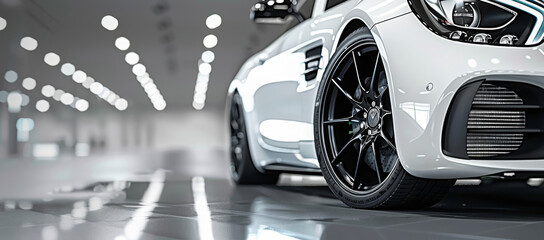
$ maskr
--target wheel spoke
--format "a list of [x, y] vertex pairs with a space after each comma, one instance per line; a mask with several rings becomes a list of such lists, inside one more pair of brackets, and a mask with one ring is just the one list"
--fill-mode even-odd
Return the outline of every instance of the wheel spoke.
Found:
[[352, 189], [357, 191], [358, 187], [358, 186], [361, 182], [359, 181], [361, 172], [364, 170], [360, 169], [365, 165], [364, 159], [366, 151], [367, 151], [371, 141], [367, 140], [366, 140], [360, 144], [359, 152], [358, 156], [354, 175], [354, 179]]
[[339, 163], [341, 159], [341, 158], [347, 151], [351, 146], [351, 145], [357, 141], [361, 141], [360, 140], [359, 136], [356, 136], [346, 143], [334, 158], [331, 163], [332, 167], [333, 166]]
[[239, 130], [239, 126], [237, 122], [233, 120], [232, 122], [231, 120], [231, 125], [232, 129], [237, 130]]
[[239, 144], [239, 139], [235, 136], [231, 136], [231, 146], [234, 147], [238, 146]]
[[[383, 101], [383, 97], [387, 91], [388, 90], [388, 86], [386, 85], [384, 89], [380, 94], [379, 90], [378, 88], [379, 95], [378, 97], [379, 101]], [[379, 89], [379, 86], [378, 87]]]
[[334, 124], [338, 123], [341, 123], [350, 122], [353, 118], [355, 116], [351, 116], [349, 117], [337, 119], [333, 119], [322, 122], [326, 125]]
[[375, 86], [376, 88], [378, 87], [374, 85], [377, 83], [378, 79], [376, 77], [379, 64], [381, 57], [379, 52], [377, 55], [375, 64], [371, 80], [371, 83], [369, 91], [375, 91]]
[[343, 94], [352, 104], [353, 105], [358, 108], [361, 108], [361, 103], [357, 101], [348, 93], [333, 79], [330, 80], [334, 83], [334, 84]]
[[359, 85], [360, 88], [364, 91], [366, 91], [364, 86], [363, 86], [359, 72], [357, 63], [355, 53], [355, 51], [352, 51], [352, 53], [353, 61], [356, 73], [357, 78]]
[[372, 149], [373, 151], [375, 164], [376, 168], [376, 172], [379, 183], [381, 183], [384, 179], [382, 178], [386, 176], [385, 175], [383, 171], [383, 167], [382, 166], [381, 161], [375, 142], [373, 142], [372, 145]]
[[234, 119], [238, 119], [239, 117], [239, 113], [238, 108], [235, 104], [235, 106], [232, 106], [231, 109], [231, 114]]
[[395, 150], [396, 150], [396, 148], [392, 141], [383, 133], [383, 130], [380, 134], [381, 137], [386, 143], [388, 145]]

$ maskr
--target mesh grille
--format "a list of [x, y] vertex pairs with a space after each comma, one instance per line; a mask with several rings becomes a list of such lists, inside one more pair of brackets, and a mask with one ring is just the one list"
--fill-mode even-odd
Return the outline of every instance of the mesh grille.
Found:
[[[525, 111], [513, 110], [475, 108], [474, 105], [491, 105], [495, 106], [500, 105], [523, 105], [523, 101], [516, 93], [509, 89], [504, 87], [484, 83], [479, 88], [472, 102], [473, 107], [470, 112], [467, 127], [467, 153], [470, 158], [480, 158], [493, 157], [508, 154], [519, 149], [525, 136], [521, 133], [501, 133], [500, 129], [524, 129], [526, 121]], [[484, 133], [480, 132], [471, 132], [471, 130], [492, 130]]]

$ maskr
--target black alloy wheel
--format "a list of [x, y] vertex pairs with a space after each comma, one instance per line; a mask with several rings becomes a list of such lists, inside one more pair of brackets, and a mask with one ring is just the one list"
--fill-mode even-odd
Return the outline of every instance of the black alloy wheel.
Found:
[[318, 93], [315, 114], [316, 148], [323, 174], [334, 194], [349, 206], [360, 208], [374, 208], [423, 207], [431, 205], [439, 201], [453, 183], [453, 180], [431, 180], [417, 178], [408, 174], [401, 166], [396, 148], [389, 86], [383, 61], [377, 46], [368, 29], [362, 28], [351, 34], [340, 46], [327, 67]]
[[243, 185], [246, 184], [275, 184], [279, 178], [279, 174], [275, 173], [262, 173], [257, 170], [254, 165], [251, 156], [248, 141], [243, 107], [241, 98], [237, 93], [233, 95], [231, 104], [229, 117], [230, 133], [230, 169], [231, 177], [235, 183]]

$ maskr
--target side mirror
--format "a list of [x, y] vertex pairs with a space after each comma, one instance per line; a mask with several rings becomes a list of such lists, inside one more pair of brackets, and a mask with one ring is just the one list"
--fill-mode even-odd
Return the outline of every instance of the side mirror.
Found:
[[303, 17], [300, 13], [295, 10], [296, 0], [261, 0], [251, 8], [250, 19], [258, 23], [266, 23], [281, 24], [287, 22], [288, 16], [293, 15], [300, 22], [304, 21]]

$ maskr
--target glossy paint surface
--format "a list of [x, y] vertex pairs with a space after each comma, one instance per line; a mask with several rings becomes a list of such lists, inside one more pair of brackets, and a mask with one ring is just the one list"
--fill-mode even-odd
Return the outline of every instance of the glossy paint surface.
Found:
[[[410, 12], [407, 2], [400, 0], [387, 1], [373, 0], [361, 1], [351, 0], [323, 12], [325, 1], [316, 1], [313, 18], [307, 20], [292, 28], [261, 52], [246, 61], [231, 84], [229, 89], [228, 104], [233, 93], [238, 92], [243, 99], [247, 125], [249, 142], [254, 163], [259, 170], [264, 170], [268, 165], [279, 164], [319, 170], [316, 154], [313, 145], [313, 127], [302, 127], [303, 133], [296, 132], [284, 138], [290, 141], [272, 141], [261, 133], [263, 122], [268, 128], [264, 132], [281, 132], [301, 125], [305, 126], [313, 124], [313, 108], [318, 87], [324, 70], [337, 45], [342, 29], [351, 21], [355, 19], [362, 21], [369, 27], [376, 23]], [[322, 47], [321, 56], [317, 77], [309, 81], [305, 80], [305, 52], [316, 47]], [[287, 126], [265, 124], [280, 121], [293, 124]]]
[[[396, 132], [397, 149], [404, 168], [413, 175], [429, 178], [455, 178], [474, 177], [508, 171], [544, 171], [544, 160], [483, 161], [455, 159], [444, 155], [441, 148], [443, 123], [449, 106], [454, 95], [463, 84], [480, 79], [503, 81], [517, 81], [529, 83], [538, 87], [544, 87], [544, 50], [543, 46], [533, 47], [508, 47], [488, 46], [455, 42], [436, 36], [422, 25], [412, 13], [377, 25], [373, 31], [383, 49], [383, 54], [388, 66], [390, 82], [394, 105], [393, 114]], [[434, 86], [430, 92], [426, 88], [430, 83]], [[418, 36], [412, 38], [403, 36]]]
[[[448, 40], [431, 33], [411, 12], [405, 0], [373, 1], [352, 1], [344, 3], [300, 24], [289, 31], [267, 48], [247, 61], [231, 84], [229, 95], [238, 90], [244, 101], [247, 118], [251, 151], [255, 165], [261, 170], [272, 164], [281, 164], [314, 169], [318, 168], [315, 153], [310, 147], [314, 142], [306, 136], [313, 136], [313, 132], [288, 137], [286, 143], [266, 141], [259, 129], [263, 122], [285, 120], [295, 123], [284, 130], [305, 124], [313, 124], [313, 113], [317, 88], [329, 59], [336, 52], [340, 35], [347, 24], [354, 19], [361, 20], [370, 28], [377, 42], [384, 61], [392, 94], [393, 112], [397, 147], [402, 165], [410, 174], [425, 178], [458, 178], [475, 177], [509, 171], [544, 171], [544, 160], [482, 161], [455, 159], [444, 155], [441, 148], [443, 123], [450, 103], [457, 90], [464, 84], [478, 79], [507, 80], [526, 82], [544, 88], [544, 47], [511, 47], [491, 46], [463, 43]], [[311, 81], [304, 81], [304, 52], [316, 46], [324, 46], [317, 79]], [[267, 124], [268, 132], [280, 129], [280, 125]]]

